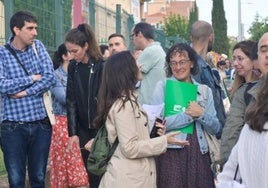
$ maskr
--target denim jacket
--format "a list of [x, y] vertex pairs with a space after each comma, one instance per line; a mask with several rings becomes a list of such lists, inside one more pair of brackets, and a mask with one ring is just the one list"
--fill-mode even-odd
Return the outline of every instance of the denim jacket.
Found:
[[[192, 78], [193, 84], [198, 85], [197, 100], [198, 104], [204, 108], [204, 114], [197, 118], [192, 117], [183, 112], [178, 114], [165, 117], [166, 121], [166, 133], [173, 131], [175, 129], [182, 128], [193, 122], [194, 122], [200, 148], [201, 153], [204, 154], [208, 152], [208, 147], [206, 139], [204, 135], [204, 130], [211, 134], [215, 135], [221, 131], [221, 126], [219, 121], [216, 115], [216, 111], [214, 105], [212, 93], [210, 88], [205, 85], [201, 85]], [[164, 104], [164, 96], [166, 81], [167, 80], [162, 80], [157, 83], [153, 96], [152, 100], [152, 104]], [[182, 140], [186, 140], [188, 134], [181, 133], [175, 137]], [[170, 145], [169, 144], [168, 148], [181, 148], [180, 146]], [[176, 78], [172, 76], [172, 77], [166, 79], [168, 80], [176, 80]]]
[[66, 95], [67, 77], [67, 72], [64, 70], [63, 69], [61, 65], [59, 68], [55, 70], [56, 83], [53, 86], [50, 90], [52, 95], [53, 108], [55, 115], [67, 115], [66, 110]]

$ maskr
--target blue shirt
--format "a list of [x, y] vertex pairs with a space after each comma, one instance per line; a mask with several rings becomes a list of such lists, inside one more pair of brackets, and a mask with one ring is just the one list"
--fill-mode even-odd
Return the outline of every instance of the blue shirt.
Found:
[[[38, 58], [31, 45], [27, 47], [24, 51], [18, 50], [13, 47], [10, 40], [9, 42], [10, 46], [14, 49], [18, 57], [21, 62], [25, 67], [29, 75], [27, 75], [21, 66], [16, 59], [4, 46], [0, 47], [0, 79], [1, 105], [2, 120], [17, 121], [21, 121], [26, 122], [39, 120], [43, 119], [47, 116], [42, 97], [43, 93], [49, 89], [55, 81], [53, 66], [51, 59], [46, 49], [41, 41], [35, 39], [34, 42], [37, 50]], [[18, 98], [15, 99], [10, 97], [10, 96], [22, 91], [26, 91], [27, 95], [26, 97]], [[31, 76], [35, 74], [41, 74], [42, 78], [38, 81], [34, 82]]]
[[53, 105], [53, 110], [56, 115], [67, 115], [66, 108], [66, 96], [67, 78], [67, 72], [64, 70], [63, 69], [61, 65], [55, 72], [56, 82], [51, 89]]
[[[208, 152], [208, 147], [206, 139], [204, 135], [204, 130], [213, 135], [215, 135], [221, 131], [221, 126], [219, 121], [216, 115], [216, 111], [214, 107], [213, 98], [212, 93], [210, 88], [204, 85], [198, 84], [192, 77], [193, 84], [198, 85], [197, 96], [197, 101], [200, 106], [204, 109], [204, 114], [197, 118], [194, 118], [188, 115], [184, 112], [166, 117], [166, 131], [167, 133], [186, 126], [193, 122], [195, 123], [195, 127], [199, 145], [200, 147], [200, 151], [203, 155]], [[155, 105], [164, 103], [165, 90], [166, 80], [163, 80], [158, 82], [153, 95], [151, 103]], [[186, 140], [187, 134], [181, 133], [178, 135], [175, 137], [181, 140]], [[168, 148], [180, 148], [180, 146], [173, 145], [169, 145]], [[172, 77], [166, 79], [175, 80], [177, 79], [172, 76]], [[177, 94], [180, 95], [180, 93]]]

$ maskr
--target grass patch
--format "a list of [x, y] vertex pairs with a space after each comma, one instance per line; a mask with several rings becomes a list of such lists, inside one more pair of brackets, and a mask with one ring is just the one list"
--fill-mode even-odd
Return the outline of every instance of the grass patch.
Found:
[[0, 176], [5, 175], [7, 174], [4, 163], [3, 154], [1, 148], [0, 151]]

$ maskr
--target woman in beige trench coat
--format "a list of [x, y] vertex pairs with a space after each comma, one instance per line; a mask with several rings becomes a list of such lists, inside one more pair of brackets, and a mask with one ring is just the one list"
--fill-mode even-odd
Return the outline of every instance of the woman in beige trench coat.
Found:
[[114, 187], [119, 188], [156, 188], [156, 173], [155, 162], [153, 157], [165, 152], [168, 144], [184, 145], [188, 145], [189, 141], [180, 141], [173, 137], [179, 132], [175, 132], [164, 135], [165, 131], [165, 127], [163, 124], [157, 123], [158, 128], [158, 134], [162, 136], [150, 139], [148, 124], [148, 118], [146, 113], [137, 101], [137, 97], [135, 93], [135, 86], [137, 82], [141, 77], [141, 74], [134, 59], [129, 51], [125, 51], [111, 56], [107, 61], [103, 73], [102, 82], [99, 93], [98, 106], [98, 113], [95, 121], [95, 125], [100, 125], [105, 122], [108, 133], [108, 138], [111, 145], [115, 140], [117, 136], [119, 140], [119, 144], [116, 149], [116, 150], [108, 164], [107, 170], [101, 179], [100, 188]]

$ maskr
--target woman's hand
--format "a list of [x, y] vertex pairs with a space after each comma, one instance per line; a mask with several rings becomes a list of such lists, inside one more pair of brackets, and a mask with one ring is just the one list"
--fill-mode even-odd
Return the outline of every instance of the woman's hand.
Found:
[[183, 146], [190, 145], [189, 141], [182, 141], [174, 137], [179, 134], [180, 134], [180, 131], [175, 131], [177, 132], [171, 132], [167, 134], [166, 135], [168, 144], [178, 145], [179, 146]]
[[79, 137], [76, 135], [69, 137], [69, 141], [67, 147], [67, 151], [68, 149], [71, 153], [74, 145], [75, 144], [79, 145], [78, 146], [78, 148], [80, 148], [79, 143]]
[[197, 102], [190, 102], [188, 107], [185, 112], [186, 114], [191, 116], [192, 117], [197, 118], [201, 116], [202, 114], [203, 116], [204, 110]]
[[89, 151], [91, 150], [91, 147], [93, 143], [94, 139], [94, 138], [90, 140], [85, 144], [84, 148]]
[[161, 123], [156, 121], [155, 124], [156, 127], [158, 127], [157, 132], [158, 135], [160, 136], [165, 135], [166, 131], [166, 125], [165, 127], [166, 120], [162, 120], [164, 121]]

